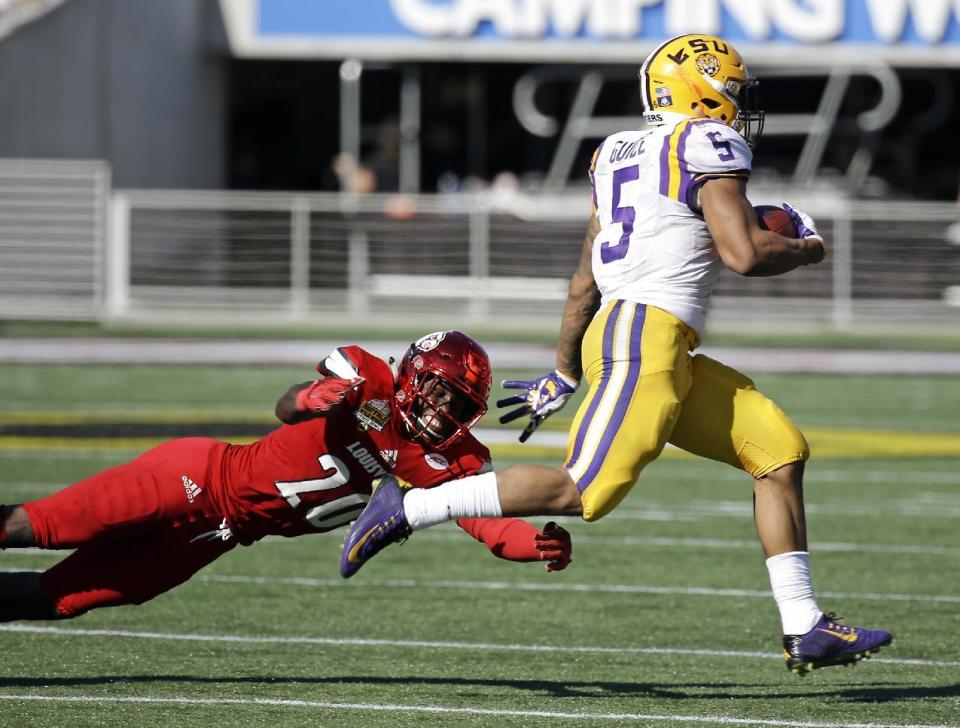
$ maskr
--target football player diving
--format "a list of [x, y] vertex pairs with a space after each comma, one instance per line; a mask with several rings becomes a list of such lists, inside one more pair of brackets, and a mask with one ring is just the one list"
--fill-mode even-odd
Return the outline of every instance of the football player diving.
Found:
[[340, 571], [348, 577], [383, 547], [416, 531], [451, 518], [510, 515], [561, 514], [596, 521], [614, 509], [668, 442], [689, 452], [746, 471], [753, 479], [754, 516], [782, 626], [786, 668], [799, 674], [822, 667], [853, 663], [893, 641], [890, 632], [844, 625], [818, 607], [810, 577], [802, 483], [809, 447], [795, 424], [743, 374], [701, 354], [691, 355], [703, 337], [708, 304], [722, 265], [743, 276], [773, 276], [824, 260], [826, 249], [811, 217], [785, 205], [797, 229], [795, 239], [761, 228], [746, 194], [754, 143], [763, 128], [763, 113], [752, 105], [756, 84], [738, 52], [720, 37], [685, 35], [669, 39], [649, 54], [638, 72], [646, 127], [610, 135], [596, 149], [589, 172], [594, 204], [578, 268], [571, 278], [561, 322], [555, 371], [535, 380], [503, 382], [521, 393], [498, 402], [498, 406], [519, 407], [500, 417], [503, 423], [529, 414], [529, 423], [520, 438], [523, 442], [547, 416], [561, 408], [585, 375], [590, 387], [570, 429], [566, 459], [562, 467], [520, 465], [430, 490], [408, 490], [387, 478], [348, 534]]
[[[45, 572], [0, 572], [0, 620], [72, 618], [98, 607], [143, 603], [178, 585], [239, 544], [248, 546], [268, 535], [290, 537], [333, 530], [353, 520], [368, 502], [374, 480], [392, 473], [426, 487], [450, 480], [492, 471], [489, 451], [468, 431], [486, 411], [492, 375], [488, 355], [476, 341], [458, 331], [442, 331], [425, 336], [410, 346], [397, 367], [355, 346], [340, 347], [316, 366], [322, 377], [290, 388], [277, 402], [276, 415], [284, 424], [253, 444], [236, 445], [208, 438], [184, 438], [163, 443], [128, 463], [104, 471], [36, 501], [0, 507], [0, 548], [76, 549]], [[546, 561], [548, 571], [564, 570], [571, 558], [570, 534], [551, 522], [540, 531], [522, 520], [484, 517], [459, 519], [458, 524], [500, 558], [519, 562]]]

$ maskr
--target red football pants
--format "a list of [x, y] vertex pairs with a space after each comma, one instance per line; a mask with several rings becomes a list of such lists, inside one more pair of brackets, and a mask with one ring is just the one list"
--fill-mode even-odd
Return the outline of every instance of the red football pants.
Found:
[[140, 604], [180, 584], [237, 544], [208, 493], [213, 464], [225, 443], [205, 438], [188, 438], [168, 442], [150, 450], [128, 464], [111, 468], [40, 500], [23, 504], [40, 548], [75, 548], [75, 552], [45, 572], [42, 585], [60, 613], [70, 618], [97, 607]]

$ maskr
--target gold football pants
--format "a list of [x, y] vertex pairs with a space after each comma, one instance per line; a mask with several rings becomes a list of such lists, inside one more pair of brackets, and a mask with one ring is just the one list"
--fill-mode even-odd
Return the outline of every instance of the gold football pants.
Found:
[[610, 512], [628, 493], [646, 465], [658, 457], [667, 442], [696, 455], [724, 462], [759, 478], [791, 462], [806, 460], [810, 452], [803, 435], [779, 407], [755, 388], [752, 380], [708, 357], [689, 353], [696, 341], [696, 333], [679, 319], [656, 307], [618, 300], [610, 302], [595, 318], [586, 332], [582, 346], [582, 363], [590, 387], [571, 428], [565, 465], [581, 492], [584, 520], [593, 521]]

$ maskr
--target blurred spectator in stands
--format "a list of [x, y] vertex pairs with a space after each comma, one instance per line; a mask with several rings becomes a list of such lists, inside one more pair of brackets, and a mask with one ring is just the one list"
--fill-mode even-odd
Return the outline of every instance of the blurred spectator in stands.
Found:
[[491, 182], [489, 190], [492, 205], [496, 207], [509, 208], [515, 204], [518, 198], [521, 193], [519, 180], [513, 172], [504, 170], [496, 174]]
[[341, 190], [362, 194], [373, 192], [395, 192], [399, 190], [399, 150], [400, 142], [397, 121], [386, 121], [378, 127], [374, 148], [369, 156], [358, 162], [353, 156], [345, 153], [337, 154], [332, 163], [332, 168], [338, 179]]

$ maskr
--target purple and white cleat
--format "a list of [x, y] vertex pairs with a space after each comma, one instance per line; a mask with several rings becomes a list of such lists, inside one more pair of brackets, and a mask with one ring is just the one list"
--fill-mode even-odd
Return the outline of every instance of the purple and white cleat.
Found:
[[347, 532], [341, 557], [340, 572], [344, 578], [348, 578], [357, 572], [364, 564], [385, 547], [395, 542], [403, 542], [413, 533], [406, 519], [403, 503], [405, 489], [395, 476], [388, 475], [381, 478], [379, 487], [375, 490], [366, 506]]
[[808, 633], [801, 635], [787, 635], [783, 637], [784, 655], [787, 669], [801, 676], [813, 670], [828, 666], [856, 664], [861, 659], [868, 658], [893, 642], [892, 634], [884, 630], [870, 630], [860, 627], [852, 627], [837, 623], [837, 617], [832, 613], [822, 615], [820, 620]]

